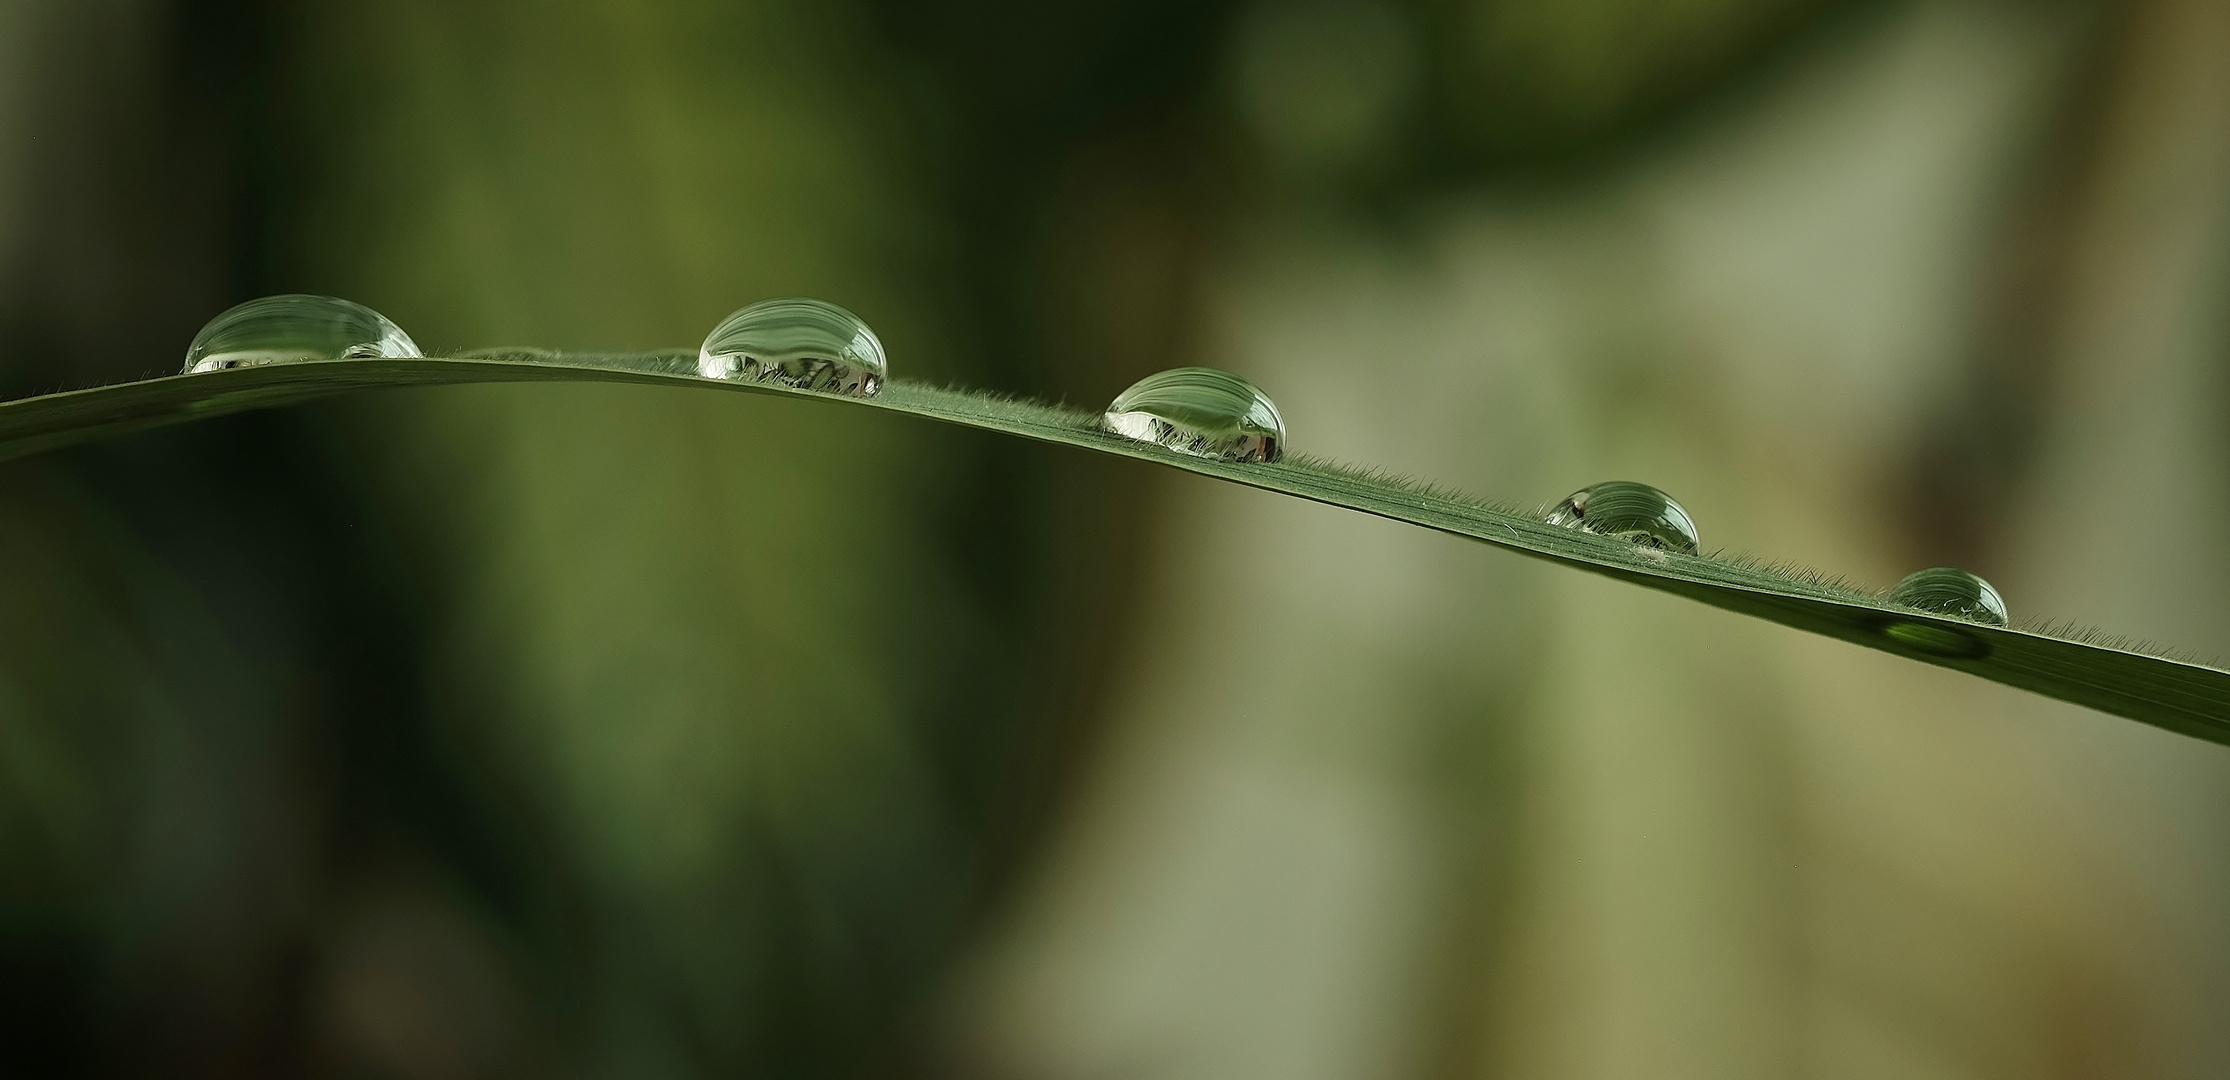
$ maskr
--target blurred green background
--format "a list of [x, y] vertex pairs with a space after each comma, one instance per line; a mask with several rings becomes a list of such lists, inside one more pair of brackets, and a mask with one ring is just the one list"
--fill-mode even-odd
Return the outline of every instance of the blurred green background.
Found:
[[[1381, 521], [1055, 448], [816, 405], [633, 387], [415, 389], [141, 435], [0, 466], [0, 1075], [15, 1076], [1279, 1078], [2188, 1077], [2230, 1071], [2230, 752], [2158, 731]], [[2015, 609], [2230, 654], [2230, 5], [2216, 0], [1075, 0], [0, 0], [0, 396], [170, 372], [203, 319], [261, 293], [330, 292], [379, 308], [427, 347], [686, 348], [733, 308], [773, 294], [835, 299], [878, 329], [898, 374], [1096, 405], [1150, 370], [1196, 362], [1242, 372], [1277, 398], [1297, 448], [1529, 503], [1612, 477], [1667, 487], [1718, 546], [1824, 566], [1876, 585], [1945, 562], [1985, 573]]]

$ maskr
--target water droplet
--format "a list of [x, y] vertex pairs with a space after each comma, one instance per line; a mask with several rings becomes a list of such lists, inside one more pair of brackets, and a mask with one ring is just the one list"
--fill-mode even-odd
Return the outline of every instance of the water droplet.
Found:
[[1989, 583], [1973, 573], [1953, 567], [1937, 567], [1914, 572], [1892, 587], [1887, 594], [1888, 601], [1928, 612], [1952, 616], [1990, 625], [2003, 626], [2008, 622], [2007, 610], [2001, 597]]
[[1110, 432], [1191, 455], [1246, 462], [1273, 462], [1282, 458], [1285, 433], [1282, 418], [1273, 402], [1249, 381], [1212, 368], [1184, 367], [1159, 372], [1139, 380], [1116, 397], [1103, 415], [1102, 424]]
[[276, 364], [368, 358], [415, 358], [423, 355], [408, 335], [378, 312], [348, 300], [319, 295], [287, 294], [260, 298], [232, 307], [209, 321], [191, 342], [183, 371], [191, 373]]
[[1693, 555], [1699, 551], [1699, 537], [1695, 525], [1683, 507], [1659, 489], [1635, 482], [1615, 481], [1596, 484], [1573, 493], [1548, 513], [1546, 520], [1550, 524], [1622, 539], [1642, 546]]
[[708, 335], [699, 352], [697, 374], [707, 378], [735, 381], [770, 382], [791, 387], [864, 398], [876, 395], [889, 375], [882, 343], [865, 323], [846, 309], [814, 298], [772, 298], [742, 308], [725, 319]]

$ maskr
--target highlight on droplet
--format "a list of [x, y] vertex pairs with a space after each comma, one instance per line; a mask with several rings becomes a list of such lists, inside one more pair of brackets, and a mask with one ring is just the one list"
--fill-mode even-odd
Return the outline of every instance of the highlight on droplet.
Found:
[[1620, 539], [1645, 547], [1693, 555], [1698, 553], [1700, 538], [1690, 514], [1666, 493], [1649, 485], [1626, 481], [1612, 481], [1588, 486], [1567, 497], [1546, 515], [1547, 523]]
[[863, 320], [846, 309], [814, 298], [785, 297], [760, 301], [734, 312], [714, 328], [699, 349], [698, 375], [711, 379], [771, 383], [800, 389], [863, 398], [877, 395], [889, 375], [883, 344]]
[[1270, 398], [1251, 382], [1225, 371], [1202, 367], [1182, 367], [1149, 374], [1118, 395], [1103, 414], [1102, 425], [1108, 431], [1132, 439], [1154, 443], [1184, 454], [1243, 462], [1275, 462], [1282, 457], [1286, 435], [1281, 415]]
[[278, 364], [373, 358], [419, 358], [423, 354], [406, 333], [380, 313], [353, 301], [322, 295], [284, 294], [253, 299], [224, 311], [204, 325], [190, 345], [182, 372], [193, 373]]
[[1996, 626], [2008, 625], [2007, 607], [1998, 591], [1980, 576], [1956, 567], [1933, 567], [1908, 575], [1889, 590], [1886, 597], [1891, 602], [1932, 613], [1952, 616]]

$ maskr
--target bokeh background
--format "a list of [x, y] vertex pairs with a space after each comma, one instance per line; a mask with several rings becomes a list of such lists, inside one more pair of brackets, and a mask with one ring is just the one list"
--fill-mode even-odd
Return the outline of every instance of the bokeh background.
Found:
[[[0, 465], [0, 1065], [8, 1077], [942, 1077], [993, 1080], [2219, 1076], [2230, 1070], [2230, 750], [1386, 522], [1079, 453], [842, 408], [642, 388], [500, 386], [399, 391], [151, 433]], [[833, 298], [878, 328], [899, 374], [1096, 405], [1151, 369], [1198, 362], [1242, 372], [1277, 398], [1297, 448], [1528, 503], [1610, 477], [1651, 481], [1682, 498], [1711, 546], [1810, 563], [1877, 585], [1946, 562], [1980, 570], [2025, 614], [2230, 654], [2230, 3], [2166, 0], [0, 0], [0, 393], [10, 397], [173, 370], [199, 323], [245, 297], [302, 290], [365, 301], [434, 348], [687, 348], [729, 310], [771, 294]]]

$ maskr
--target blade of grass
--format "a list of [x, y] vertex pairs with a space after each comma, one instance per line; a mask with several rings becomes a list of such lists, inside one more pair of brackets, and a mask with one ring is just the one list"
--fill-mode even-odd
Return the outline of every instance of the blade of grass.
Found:
[[1189, 457], [1101, 432], [1095, 414], [974, 392], [893, 380], [877, 398], [857, 401], [763, 385], [704, 380], [691, 375], [694, 353], [555, 354], [519, 349], [442, 359], [362, 360], [283, 365], [160, 378], [0, 403], [0, 460], [123, 433], [202, 418], [386, 387], [518, 381], [597, 381], [745, 392], [878, 409], [1118, 455], [1423, 526], [2086, 706], [2217, 743], [2230, 744], [2230, 671], [2063, 626], [1992, 627], [1907, 609], [1820, 574], [1739, 557], [1675, 555], [1547, 525], [1530, 512], [1304, 456], [1265, 466]]

